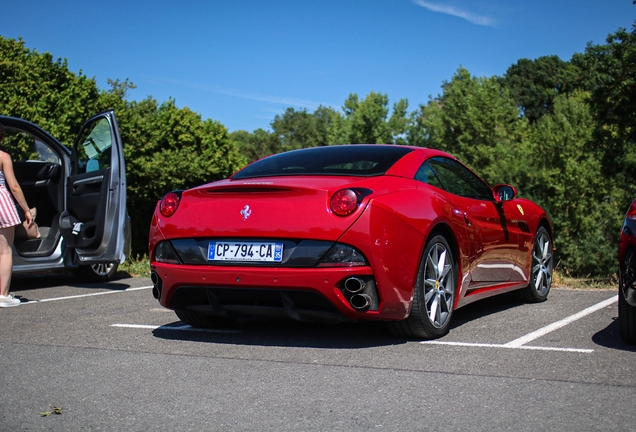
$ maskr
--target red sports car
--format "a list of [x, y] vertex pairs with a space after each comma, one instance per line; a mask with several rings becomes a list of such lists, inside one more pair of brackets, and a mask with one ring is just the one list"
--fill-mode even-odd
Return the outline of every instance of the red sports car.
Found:
[[618, 311], [620, 334], [624, 342], [630, 344], [636, 344], [636, 199], [632, 203], [625, 216], [623, 226], [621, 231], [618, 249], [619, 263], [619, 282], [618, 305]]
[[149, 245], [154, 295], [163, 306], [173, 309], [184, 323], [197, 327], [210, 327], [244, 316], [282, 316], [300, 320], [385, 320], [397, 336], [422, 339], [441, 337], [448, 332], [453, 310], [477, 300], [517, 289], [527, 302], [540, 302], [547, 298], [551, 285], [553, 262], [553, 235], [550, 219], [544, 210], [529, 200], [517, 197], [515, 188], [509, 185], [489, 186], [454, 157], [438, 150], [405, 146], [360, 144], [311, 148], [282, 153], [254, 162], [227, 179], [183, 191], [168, 192], [158, 203], [150, 226]]

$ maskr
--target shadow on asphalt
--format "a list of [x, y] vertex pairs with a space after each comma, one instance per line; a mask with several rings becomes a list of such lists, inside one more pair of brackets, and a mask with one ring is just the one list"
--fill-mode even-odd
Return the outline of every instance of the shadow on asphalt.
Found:
[[483, 299], [470, 304], [454, 311], [450, 328], [453, 329], [459, 327], [476, 319], [481, 318], [508, 310], [523, 305], [519, 298], [518, 293], [514, 292], [509, 292], [492, 297]]
[[[373, 321], [331, 324], [298, 322], [293, 320], [254, 318], [247, 318], [223, 327], [208, 330], [174, 331], [169, 327], [180, 327], [185, 324], [180, 321], [155, 329], [152, 334], [160, 339], [264, 346], [329, 348], [338, 349], [352, 349], [405, 344], [408, 340], [392, 335], [386, 323]], [[515, 295], [504, 294], [500, 296], [479, 301], [459, 309], [455, 313], [450, 328], [456, 328], [475, 319], [506, 310], [521, 305]]]
[[64, 286], [94, 289], [104, 289], [120, 291], [130, 288], [129, 284], [119, 281], [133, 277], [128, 272], [119, 271], [111, 282], [93, 282], [87, 281], [69, 271], [52, 271], [48, 272], [23, 274], [13, 274], [11, 282], [11, 290], [15, 290], [24, 291], [53, 287]]
[[322, 323], [307, 323], [290, 320], [279, 320], [259, 318], [251, 318], [238, 321], [229, 326], [212, 330], [173, 331], [168, 328], [172, 326], [180, 327], [184, 325], [181, 321], [154, 330], [153, 335], [158, 338], [174, 340], [261, 346], [298, 347], [305, 347], [335, 349], [351, 349], [402, 344], [407, 341], [398, 339], [391, 335], [385, 323], [377, 322], [326, 324]]
[[630, 352], [636, 352], [636, 346], [631, 346], [624, 343], [620, 336], [620, 332], [618, 320], [615, 317], [610, 325], [596, 333], [592, 337], [592, 341], [598, 345], [608, 348], [613, 349]]

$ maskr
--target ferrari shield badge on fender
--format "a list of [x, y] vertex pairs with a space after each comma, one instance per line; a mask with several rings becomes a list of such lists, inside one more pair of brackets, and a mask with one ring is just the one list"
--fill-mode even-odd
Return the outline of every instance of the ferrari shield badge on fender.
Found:
[[521, 214], [522, 215], [524, 215], [524, 211], [521, 205], [519, 204], [517, 204], [517, 207]]
[[250, 205], [245, 205], [245, 207], [240, 212], [243, 217], [243, 220], [246, 221], [250, 216], [252, 211], [251, 210], [249, 206]]

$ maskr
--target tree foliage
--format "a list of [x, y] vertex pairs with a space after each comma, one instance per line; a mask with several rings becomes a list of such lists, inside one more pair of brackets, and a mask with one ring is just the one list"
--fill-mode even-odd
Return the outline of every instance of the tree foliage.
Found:
[[584, 53], [575, 55], [571, 61], [587, 72], [585, 78], [586, 87], [591, 93], [590, 105], [595, 119], [595, 138], [590, 150], [599, 153], [601, 157], [605, 175], [611, 177], [618, 186], [625, 192], [620, 200], [620, 206], [626, 209], [636, 192], [636, 23], [630, 33], [621, 28], [615, 33], [608, 36], [605, 45], [588, 45]]
[[389, 100], [387, 95], [372, 92], [365, 98], [360, 100], [357, 94], [350, 94], [345, 101], [341, 113], [329, 107], [320, 106], [311, 114], [306, 109], [298, 110], [289, 107], [282, 115], [276, 115], [271, 124], [272, 132], [259, 129], [251, 133], [241, 130], [233, 132], [230, 137], [250, 162], [272, 154], [301, 148], [342, 144], [406, 143], [406, 135], [410, 122], [408, 112], [408, 100], [402, 99], [394, 104], [392, 113], [389, 117]]
[[306, 109], [296, 111], [292, 108], [288, 108], [283, 115], [276, 115], [271, 124], [274, 135], [279, 139], [279, 145], [276, 152], [311, 147], [323, 146], [328, 145], [328, 132], [336, 113], [330, 108], [321, 106], [312, 114], [308, 113]]
[[331, 133], [331, 144], [337, 144], [351, 143], [360, 144], [395, 143], [406, 130], [406, 124], [408, 101], [403, 99], [394, 104], [392, 116], [389, 118], [388, 96], [380, 93], [370, 92], [365, 99], [360, 100], [357, 94], [352, 94], [346, 99], [342, 108], [345, 117], [334, 123], [334, 127]]
[[84, 121], [96, 112], [99, 91], [94, 79], [86, 77], [81, 71], [77, 75], [69, 71], [66, 58], [54, 60], [50, 53], [41, 54], [24, 46], [24, 41], [0, 37], [0, 105], [4, 114], [27, 119], [39, 125], [67, 144], [72, 144], [75, 137]]
[[553, 114], [541, 117], [531, 129], [531, 157], [521, 187], [535, 200], [550, 211], [556, 235], [555, 243], [561, 267], [575, 275], [608, 274], [614, 271], [616, 256], [615, 238], [618, 232], [621, 214], [613, 197], [613, 185], [602, 173], [602, 167], [596, 155], [587, 149], [593, 137], [594, 125], [588, 102], [589, 96], [586, 92], [577, 92], [572, 95], [559, 95], [554, 100]]
[[508, 68], [500, 83], [507, 89], [525, 117], [531, 122], [535, 122], [545, 114], [553, 113], [554, 99], [561, 94], [569, 94], [580, 87], [581, 78], [579, 69], [573, 63], [562, 61], [557, 55], [541, 57], [535, 60], [521, 59]]

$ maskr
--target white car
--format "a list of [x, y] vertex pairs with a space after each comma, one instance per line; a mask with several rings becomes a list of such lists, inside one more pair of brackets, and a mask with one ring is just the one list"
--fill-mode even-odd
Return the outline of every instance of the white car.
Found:
[[114, 111], [109, 111], [94, 116], [83, 125], [71, 150], [41, 128], [25, 120], [13, 117], [0, 116], [0, 121], [4, 130], [3, 150], [11, 155], [16, 177], [23, 191], [29, 206], [38, 208], [36, 222], [39, 226], [41, 237], [37, 239], [16, 238], [14, 243], [13, 272], [17, 274], [59, 269], [73, 269], [93, 280], [104, 281], [111, 280], [130, 251], [130, 222], [126, 209], [126, 177], [122, 143]]

